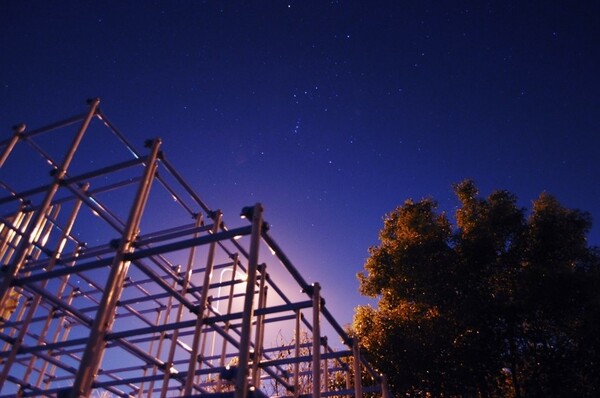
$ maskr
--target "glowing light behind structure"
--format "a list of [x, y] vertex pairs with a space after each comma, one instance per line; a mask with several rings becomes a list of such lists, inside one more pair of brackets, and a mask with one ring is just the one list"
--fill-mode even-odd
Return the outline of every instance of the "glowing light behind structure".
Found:
[[[107, 155], [86, 144], [85, 136], [71, 166], [59, 181], [54, 181], [58, 148], [45, 151], [37, 141], [54, 130], [72, 126], [74, 118], [28, 134], [20, 132], [41, 159], [47, 160], [52, 170], [42, 168], [24, 187], [0, 195], [2, 255], [7, 266], [0, 298], [14, 306], [5, 315], [0, 338], [4, 341], [0, 357], [3, 361], [0, 397], [21, 396], [89, 395], [91, 386], [119, 396], [186, 395], [230, 388], [218, 381], [218, 374], [237, 357], [250, 359], [239, 363], [237, 397], [243, 397], [248, 388], [268, 388], [270, 379], [293, 390], [295, 382], [281, 375], [293, 373], [293, 358], [274, 360], [291, 346], [268, 346], [279, 336], [289, 343], [298, 338], [301, 329], [314, 333], [312, 355], [299, 359], [320, 370], [319, 351], [332, 352], [319, 330], [330, 330], [350, 345], [348, 337], [327, 310], [316, 285], [307, 283], [269, 233], [260, 204], [242, 209], [250, 224], [229, 228], [221, 220], [220, 212], [209, 208], [158, 150], [159, 140], [152, 141], [152, 156], [136, 151], [103, 114], [101, 126], [120, 144], [124, 144], [131, 160], [119, 158], [111, 165]], [[9, 167], [0, 169], [3, 186], [19, 186], [19, 174]], [[41, 198], [49, 186], [49, 178], [58, 190], [46, 209], [39, 211]], [[317, 397], [326, 384], [315, 383], [313, 396]], [[24, 262], [15, 261], [15, 253], [27, 253]], [[91, 126], [95, 135], [99, 132], [93, 118]], [[30, 225], [36, 213], [39, 224]], [[116, 311], [106, 311], [112, 301]], [[341, 351], [338, 359], [350, 354]], [[318, 381], [319, 371], [312, 376]], [[247, 370], [252, 384], [245, 377]]]

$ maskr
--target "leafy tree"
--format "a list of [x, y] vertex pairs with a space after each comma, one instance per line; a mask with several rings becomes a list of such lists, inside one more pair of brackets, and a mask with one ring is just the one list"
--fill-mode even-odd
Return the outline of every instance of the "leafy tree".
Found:
[[588, 247], [586, 237], [591, 227], [591, 219], [588, 213], [564, 208], [553, 196], [543, 193], [534, 201], [530, 215], [518, 207], [516, 196], [506, 191], [497, 191], [481, 199], [474, 183], [468, 180], [453, 186], [460, 205], [453, 225], [446, 214], [438, 212], [434, 200], [408, 201], [385, 217], [379, 245], [371, 248], [364, 271], [358, 274], [361, 294], [378, 298], [377, 308], [362, 306], [357, 308], [353, 328], [378, 368], [388, 375], [391, 387], [398, 396], [597, 396], [600, 383], [600, 257], [597, 249]]

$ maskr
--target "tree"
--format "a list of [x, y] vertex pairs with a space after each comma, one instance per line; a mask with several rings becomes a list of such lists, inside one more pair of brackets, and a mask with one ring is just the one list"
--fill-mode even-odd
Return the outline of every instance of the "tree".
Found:
[[600, 326], [598, 321], [600, 313], [600, 257], [597, 249], [588, 246], [586, 238], [591, 226], [591, 219], [588, 213], [565, 208], [551, 195], [543, 193], [534, 201], [530, 215], [518, 207], [516, 196], [506, 191], [497, 191], [485, 198], [480, 198], [474, 182], [466, 180], [453, 187], [460, 204], [453, 226], [446, 214], [438, 212], [435, 201], [426, 199], [416, 202], [409, 200], [386, 216], [379, 235], [380, 245], [371, 248], [364, 271], [358, 274], [361, 294], [378, 298], [377, 307], [363, 306], [357, 308], [353, 325], [356, 334], [378, 368], [388, 375], [391, 387], [397, 395], [420, 396], [592, 396], [600, 382]]

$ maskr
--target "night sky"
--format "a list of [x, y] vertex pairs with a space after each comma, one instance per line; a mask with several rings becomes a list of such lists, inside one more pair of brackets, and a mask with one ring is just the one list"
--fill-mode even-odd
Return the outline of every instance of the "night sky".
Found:
[[[242, 206], [263, 202], [272, 233], [308, 282], [320, 281], [329, 308], [342, 324], [351, 322], [354, 306], [367, 302], [359, 294], [355, 274], [361, 270], [370, 245], [375, 245], [383, 216], [409, 198], [434, 197], [442, 210], [452, 214], [457, 205], [450, 186], [466, 178], [474, 179], [485, 196], [495, 189], [507, 189], [517, 194], [521, 205], [527, 207], [545, 189], [567, 206], [588, 210], [600, 224], [600, 133], [600, 2], [280, 1], [189, 1], [9, 2], [0, 3], [0, 121], [4, 139], [11, 135], [11, 126], [24, 121], [31, 129], [86, 110], [85, 99], [99, 96], [103, 112], [140, 149], [145, 139], [162, 136], [166, 155], [212, 208], [222, 208], [228, 225], [245, 225], [237, 218]], [[594, 227], [589, 243], [600, 245], [600, 228]]]

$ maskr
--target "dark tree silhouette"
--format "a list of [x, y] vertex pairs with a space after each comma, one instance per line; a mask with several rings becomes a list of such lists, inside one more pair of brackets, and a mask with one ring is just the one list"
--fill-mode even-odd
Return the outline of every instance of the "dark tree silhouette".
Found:
[[438, 213], [434, 200], [408, 201], [385, 217], [379, 245], [371, 248], [364, 271], [358, 274], [361, 294], [378, 298], [377, 308], [362, 306], [357, 308], [353, 325], [354, 330], [380, 370], [388, 375], [391, 387], [398, 396], [481, 396], [485, 397], [564, 396], [598, 396], [600, 383], [600, 257], [597, 249], [588, 246], [586, 238], [591, 226], [590, 214], [565, 208], [553, 196], [543, 193], [534, 202], [529, 216], [516, 203], [516, 196], [506, 191], [497, 191], [481, 199], [473, 182], [467, 180], [453, 187], [461, 205], [455, 215], [455, 226], [444, 213]]

